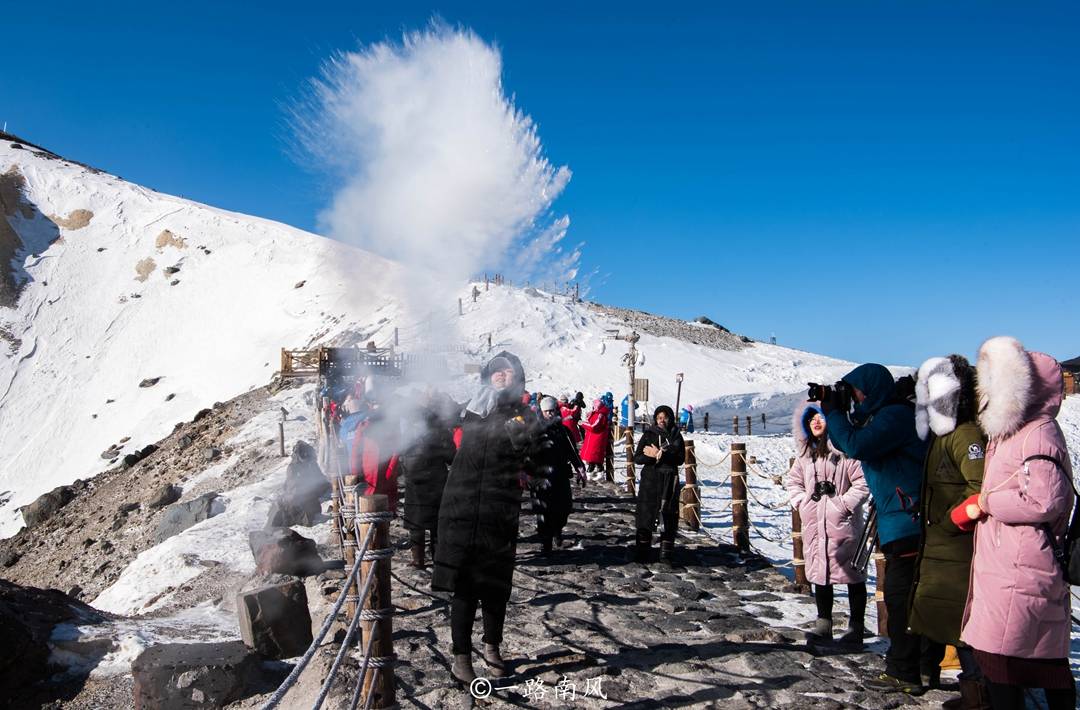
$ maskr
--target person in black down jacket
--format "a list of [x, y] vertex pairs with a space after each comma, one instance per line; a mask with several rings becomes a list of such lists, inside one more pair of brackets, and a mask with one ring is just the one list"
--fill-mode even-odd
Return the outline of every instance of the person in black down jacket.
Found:
[[636, 518], [636, 542], [634, 552], [634, 562], [646, 563], [649, 559], [652, 537], [659, 518], [661, 523], [660, 562], [671, 565], [678, 519], [678, 490], [679, 466], [685, 462], [685, 444], [677, 426], [673, 410], [664, 404], [654, 411], [654, 424], [643, 433], [637, 444], [634, 461], [641, 468], [637, 499]]
[[537, 471], [533, 478], [532, 488], [534, 492], [533, 509], [537, 516], [537, 526], [544, 554], [551, 553], [554, 539], [561, 544], [562, 532], [571, 511], [573, 499], [571, 482], [575, 471], [583, 476], [584, 466], [560, 414], [557, 401], [552, 397], [543, 397], [540, 406], [543, 426], [551, 445], [537, 455]]
[[451, 673], [466, 686], [475, 678], [471, 657], [473, 623], [478, 606], [482, 610], [484, 651], [483, 655], [493, 677], [506, 675], [500, 652], [507, 603], [511, 595], [524, 473], [532, 467], [531, 459], [546, 439], [533, 412], [522, 401], [525, 377], [518, 357], [502, 351], [481, 370], [482, 387], [468, 404], [462, 418], [462, 438], [445, 487], [439, 512], [438, 533], [432, 588], [451, 592], [451, 627], [454, 658]]
[[404, 527], [409, 530], [413, 566], [419, 568], [425, 565], [425, 538], [429, 532], [433, 555], [436, 546], [439, 509], [450, 466], [456, 453], [452, 432], [453, 418], [461, 409], [445, 394], [427, 393], [417, 422], [418, 430], [409, 437], [411, 443], [402, 456], [405, 478]]

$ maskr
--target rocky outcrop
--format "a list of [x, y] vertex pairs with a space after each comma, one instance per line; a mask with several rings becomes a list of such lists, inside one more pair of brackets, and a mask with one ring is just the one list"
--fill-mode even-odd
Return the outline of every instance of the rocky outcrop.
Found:
[[288, 527], [294, 525], [312, 526], [321, 521], [321, 498], [330, 492], [330, 484], [319, 467], [315, 448], [303, 441], [298, 441], [294, 446], [291, 459], [286, 472], [286, 478], [281, 491], [275, 500], [269, 516], [268, 527]]
[[26, 694], [32, 693], [35, 687], [61, 669], [50, 666], [51, 649], [49, 643], [56, 625], [64, 623], [93, 624], [106, 620], [99, 612], [59, 591], [24, 587], [0, 578], [0, 685], [7, 700], [12, 701]]
[[223, 506], [216, 501], [219, 497], [217, 493], [211, 492], [202, 495], [190, 501], [170, 505], [165, 511], [158, 525], [155, 540], [159, 543], [182, 532], [188, 528], [213, 516], [220, 512]]
[[299, 579], [287, 579], [275, 582], [270, 578], [262, 582], [256, 581], [253, 587], [238, 594], [237, 607], [241, 636], [245, 644], [267, 657], [283, 659], [302, 655], [313, 641], [312, 626], [305, 586]]
[[218, 643], [192, 643], [164, 644], [153, 646], [142, 652], [132, 664], [135, 708], [145, 710], [185, 710], [193, 708], [219, 708], [258, 692], [269, 685], [261, 658], [238, 641]]
[[318, 554], [315, 541], [305, 537], [289, 528], [274, 527], [249, 533], [249, 544], [256, 562], [257, 573], [265, 575], [274, 573], [299, 576], [319, 575], [327, 566]]
[[56, 488], [40, 496], [22, 510], [24, 520], [28, 528], [34, 528], [50, 518], [58, 511], [74, 499], [76, 488], [72, 485], [64, 485]]

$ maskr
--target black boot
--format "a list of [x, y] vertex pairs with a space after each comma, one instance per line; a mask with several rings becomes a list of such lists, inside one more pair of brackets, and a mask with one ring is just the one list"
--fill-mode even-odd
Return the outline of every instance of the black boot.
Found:
[[636, 563], [645, 564], [649, 562], [651, 547], [651, 533], [647, 532], [638, 531], [634, 547], [632, 553], [631, 561]]
[[670, 541], [662, 540], [660, 544], [659, 561], [662, 565], [669, 567], [673, 565], [674, 542]]

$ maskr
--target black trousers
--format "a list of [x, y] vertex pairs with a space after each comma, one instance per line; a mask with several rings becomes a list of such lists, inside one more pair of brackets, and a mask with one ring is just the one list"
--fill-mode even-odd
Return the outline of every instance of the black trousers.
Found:
[[[1020, 686], [994, 683], [987, 681], [988, 694], [993, 710], [1025, 710], [1026, 704], [1024, 688]], [[1044, 689], [1048, 710], [1074, 710], [1076, 700], [1075, 684], [1073, 688], [1065, 689]]]
[[[849, 629], [853, 625], [863, 626], [867, 599], [867, 587], [865, 582], [848, 584], [849, 606], [850, 611], [849, 618]], [[814, 593], [817, 610], [818, 618], [831, 619], [834, 599], [834, 586], [830, 585], [814, 585]]]
[[452, 653], [457, 654], [468, 654], [472, 652], [472, 631], [477, 609], [481, 609], [483, 628], [483, 642], [497, 645], [502, 642], [508, 598], [501, 592], [494, 594], [481, 592], [475, 589], [469, 580], [459, 578], [451, 600], [451, 619]]
[[884, 599], [888, 615], [887, 631], [889, 636], [890, 646], [886, 654], [886, 672], [894, 677], [910, 682], [921, 682], [920, 671], [927, 672], [940, 663], [945, 648], [935, 644], [927, 644], [920, 635], [908, 633], [908, 602], [916, 569], [916, 555], [885, 552], [886, 574]]

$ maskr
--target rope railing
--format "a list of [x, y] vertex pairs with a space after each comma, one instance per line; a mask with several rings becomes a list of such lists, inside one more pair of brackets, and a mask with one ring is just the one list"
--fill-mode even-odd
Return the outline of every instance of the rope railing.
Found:
[[[362, 697], [365, 701], [364, 708], [371, 708], [378, 694], [380, 702], [378, 709], [396, 708], [392, 670], [396, 658], [392, 651], [391, 625], [393, 612], [389, 597], [390, 561], [393, 551], [389, 544], [389, 523], [393, 515], [388, 509], [387, 496], [375, 495], [358, 498], [356, 484], [349, 476], [338, 489], [342, 497], [340, 512], [342, 519], [349, 522], [345, 526], [343, 550], [349, 569], [337, 598], [307, 650], [285, 680], [262, 706], [262, 710], [272, 710], [279, 705], [307, 668], [345, 606], [349, 617], [347, 632], [312, 705], [313, 710], [321, 708], [339, 675], [344, 659], [349, 652], [358, 628], [362, 631], [364, 642], [360, 671], [351, 694], [350, 710], [357, 707]], [[357, 592], [357, 580], [363, 570], [362, 581]]]

